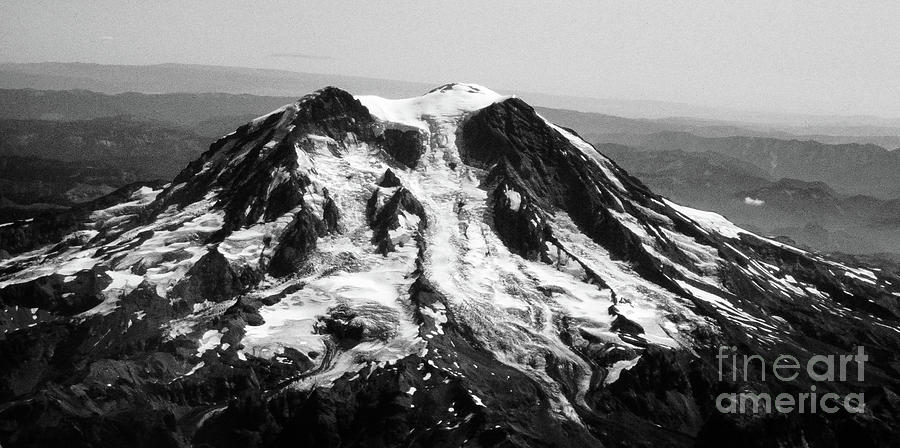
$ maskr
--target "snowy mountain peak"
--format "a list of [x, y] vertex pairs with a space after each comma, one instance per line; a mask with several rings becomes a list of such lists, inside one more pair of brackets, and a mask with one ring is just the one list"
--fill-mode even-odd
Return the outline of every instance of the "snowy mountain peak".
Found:
[[483, 86], [471, 83], [447, 83], [431, 90], [427, 93], [443, 93], [455, 91], [463, 91], [469, 93], [483, 93], [494, 94], [494, 92]]
[[[379, 445], [461, 445], [467, 439], [486, 445], [634, 446], [632, 430], [640, 428], [640, 444], [691, 445], [701, 439], [715, 447], [741, 431], [735, 420], [713, 414], [715, 388], [782, 387], [774, 383], [720, 383], [710, 365], [720, 345], [771, 358], [785, 352], [803, 358], [814, 349], [845, 353], [861, 343], [882, 355], [867, 365], [866, 377], [890, 379], [900, 352], [900, 278], [885, 272], [846, 265], [745, 232], [718, 215], [678, 206], [658, 196], [573, 132], [543, 120], [526, 102], [471, 84], [448, 84], [415, 98], [394, 100], [353, 95], [336, 88], [322, 89], [243, 126], [219, 140], [163, 189], [135, 189], [123, 203], [94, 211], [63, 241], [0, 262], [4, 354], [11, 360], [2, 384], [6, 409], [26, 409], [36, 398], [69, 418], [79, 418], [66, 403], [88, 401], [89, 408], [119, 415], [144, 402], [177, 423], [179, 437], [196, 444], [229, 445], [235, 434], [269, 441], [291, 434], [317, 446], [380, 439]], [[17, 423], [38, 435], [43, 424], [22, 419]], [[846, 394], [847, 384], [821, 385]], [[58, 385], [75, 375], [76, 388]]]
[[374, 96], [358, 96], [357, 99], [369, 110], [372, 115], [383, 122], [398, 125], [404, 125], [420, 129], [426, 132], [430, 132], [430, 123], [455, 121], [465, 114], [470, 113], [507, 98], [485, 87], [469, 84], [452, 83], [436, 88], [419, 97], [392, 100]]

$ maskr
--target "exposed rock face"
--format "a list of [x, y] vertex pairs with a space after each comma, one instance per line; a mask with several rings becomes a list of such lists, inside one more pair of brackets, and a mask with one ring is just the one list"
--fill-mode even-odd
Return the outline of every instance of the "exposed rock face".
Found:
[[274, 251], [269, 267], [270, 273], [278, 278], [294, 272], [315, 248], [318, 235], [324, 231], [322, 221], [317, 218], [304, 206], [300, 211], [296, 213], [293, 219], [284, 230], [282, 237]]
[[333, 334], [339, 341], [352, 346], [364, 341], [377, 340], [388, 341], [395, 336], [399, 325], [399, 317], [397, 312], [394, 308], [383, 306], [376, 302], [349, 303], [343, 302], [328, 310], [327, 314], [319, 318], [319, 330], [324, 333]]
[[65, 276], [54, 273], [25, 282], [13, 284], [0, 290], [0, 299], [5, 307], [37, 308], [65, 315], [71, 315], [92, 308], [101, 302], [100, 293], [110, 282], [110, 278], [103, 273], [92, 270], [77, 271], [73, 276]]
[[[323, 89], [225, 135], [167, 186], [137, 188], [79, 215], [68, 232], [43, 248], [0, 261], [0, 404], [0, 442], [5, 446], [608, 446], [891, 446], [899, 435], [900, 278], [888, 272], [844, 264], [746, 232], [717, 215], [682, 207], [656, 195], [572, 132], [547, 122], [527, 104], [474, 85], [448, 84], [412, 100], [355, 97], [336, 88]], [[777, 381], [759, 362], [719, 370], [716, 356], [721, 345], [771, 364], [780, 355], [847, 354], [862, 344], [870, 355], [862, 382]], [[715, 408], [720, 392], [806, 392], [815, 383], [820, 393], [866, 393], [865, 413], [807, 414], [725, 414]]]
[[422, 205], [409, 190], [403, 187], [401, 182], [389, 168], [378, 184], [379, 188], [375, 190], [367, 203], [366, 210], [366, 216], [373, 233], [372, 241], [379, 253], [385, 255], [395, 250], [395, 244], [412, 243], [410, 235], [403, 235], [399, 238], [392, 238], [391, 233], [406, 224], [418, 224], [417, 230], [427, 226], [427, 216]]
[[220, 302], [230, 299], [244, 291], [246, 281], [248, 286], [254, 283], [253, 279], [242, 279], [238, 273], [231, 266], [223, 255], [213, 248], [199, 259], [190, 269], [182, 280], [174, 285], [172, 292], [175, 296], [181, 298], [191, 305], [208, 300], [215, 302]]
[[386, 151], [398, 161], [409, 168], [415, 168], [421, 156], [425, 153], [426, 147], [422, 139], [422, 134], [415, 130], [389, 129], [385, 129], [383, 133], [384, 144]]

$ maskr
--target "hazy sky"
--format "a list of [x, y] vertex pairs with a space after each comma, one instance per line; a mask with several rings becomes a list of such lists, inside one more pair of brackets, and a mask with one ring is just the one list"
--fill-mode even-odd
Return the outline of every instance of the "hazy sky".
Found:
[[681, 2], [637, 1], [533, 2], [529, 1], [477, 2], [446, 0], [441, 2], [323, 1], [73, 1], [4, 0], [0, 5], [0, 60], [15, 62], [70, 61], [129, 64], [176, 62], [273, 68], [430, 82], [467, 81], [502, 88], [608, 98], [649, 99], [769, 111], [900, 116], [900, 1], [721, 1]]

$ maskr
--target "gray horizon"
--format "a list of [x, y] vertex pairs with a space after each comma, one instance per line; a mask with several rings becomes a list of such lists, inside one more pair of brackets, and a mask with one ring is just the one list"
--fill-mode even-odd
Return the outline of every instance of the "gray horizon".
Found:
[[900, 83], [895, 79], [900, 70], [900, 58], [895, 55], [900, 39], [900, 31], [889, 22], [900, 15], [900, 3], [872, 3], [862, 7], [830, 1], [814, 5], [772, 2], [745, 4], [578, 2], [554, 9], [537, 2], [474, 3], [399, 2], [390, 4], [302, 2], [190, 2], [79, 2], [14, 0], [0, 4], [0, 60], [16, 63], [71, 62], [124, 65], [189, 64], [286, 70], [294, 72], [361, 77], [429, 84], [453, 81], [473, 82], [493, 88], [589, 99], [680, 104], [704, 108], [769, 114], [900, 118]]

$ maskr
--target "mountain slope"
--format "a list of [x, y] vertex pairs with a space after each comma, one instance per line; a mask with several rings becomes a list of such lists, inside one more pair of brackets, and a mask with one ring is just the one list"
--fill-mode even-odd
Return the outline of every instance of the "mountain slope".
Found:
[[[326, 88], [256, 119], [217, 141], [164, 188], [137, 188], [125, 202], [97, 210], [60, 243], [0, 262], [0, 296], [3, 322], [0, 437], [6, 447], [64, 442], [87, 445], [218, 446], [720, 446], [725, 443], [747, 446], [833, 446], [833, 440], [875, 444], [895, 442], [900, 428], [895, 409], [900, 338], [900, 279], [893, 274], [846, 265], [751, 234], [712, 213], [681, 207], [655, 194], [574, 133], [546, 121], [526, 103], [471, 84], [447, 84], [417, 98], [389, 100]], [[717, 379], [714, 354], [724, 344], [771, 361], [780, 354], [848, 353], [863, 344], [873, 354], [865, 367], [865, 382], [819, 383], [820, 390], [845, 394], [864, 388], [871, 406], [863, 413], [738, 415], [717, 413], [714, 396], [721, 391], [807, 391], [811, 379], [781, 384], [752, 365], [746, 382]]]

